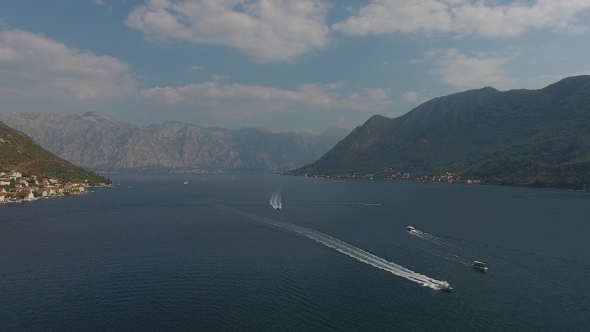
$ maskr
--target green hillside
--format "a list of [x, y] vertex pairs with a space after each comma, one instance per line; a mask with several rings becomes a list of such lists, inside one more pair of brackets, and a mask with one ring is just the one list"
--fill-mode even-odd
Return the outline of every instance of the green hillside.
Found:
[[355, 173], [361, 175], [369, 173], [384, 177], [393, 172], [410, 172], [414, 174], [437, 174], [447, 171], [485, 180], [509, 184], [524, 184], [555, 187], [580, 188], [590, 188], [590, 75], [567, 78], [540, 90], [513, 90], [502, 92], [489, 87], [458, 93], [428, 101], [402, 116], [392, 119], [376, 115], [359, 127], [316, 162], [293, 171], [294, 174], [314, 174], [346, 176]]
[[35, 175], [47, 178], [56, 178], [63, 182], [84, 182], [86, 179], [91, 186], [108, 180], [101, 176], [78, 167], [69, 162], [54, 155], [41, 147], [25, 134], [15, 130], [0, 122], [0, 171], [16, 170], [29, 175]]

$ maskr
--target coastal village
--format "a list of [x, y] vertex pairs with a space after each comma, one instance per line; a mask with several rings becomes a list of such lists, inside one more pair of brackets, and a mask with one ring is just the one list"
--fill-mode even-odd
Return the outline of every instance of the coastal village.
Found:
[[[482, 180], [478, 179], [462, 178], [458, 173], [452, 172], [448, 172], [438, 175], [428, 175], [414, 176], [408, 172], [400, 173], [402, 172], [392, 172], [389, 169], [389, 174], [384, 177], [379, 177], [375, 174], [371, 173], [360, 175], [356, 173], [350, 173], [343, 176], [337, 175], [333, 175], [332, 178], [347, 178], [370, 179], [370, 180], [379, 178], [393, 180], [408, 180], [422, 182], [429, 182], [452, 183], [457, 184], [461, 183], [468, 184], [481, 184]], [[302, 176], [309, 177], [318, 177], [318, 175], [306, 173]], [[324, 175], [319, 175], [319, 177], [331, 177]]]
[[[86, 188], [89, 187], [88, 182], [70, 183], [72, 182], [62, 183], [56, 178], [40, 178], [36, 175], [32, 175], [25, 177], [21, 172], [15, 171], [0, 172], [0, 204], [16, 202], [27, 202], [46, 198], [71, 195], [82, 194], [86, 193]], [[105, 182], [98, 185], [101, 186], [106, 186]]]

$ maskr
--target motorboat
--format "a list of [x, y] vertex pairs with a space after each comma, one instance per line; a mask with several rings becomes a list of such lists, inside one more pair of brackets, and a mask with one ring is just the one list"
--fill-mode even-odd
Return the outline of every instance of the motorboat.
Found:
[[484, 272], [487, 271], [488, 267], [487, 267], [486, 263], [479, 261], [473, 261], [472, 265], [474, 268]]
[[444, 284], [443, 284], [439, 287], [441, 287], [441, 290], [446, 291], [450, 291], [452, 290], [452, 286], [451, 288], [450, 284], [446, 283]]
[[186, 185], [190, 183], [188, 181], [184, 181], [183, 184]]
[[406, 231], [410, 232], [415, 231], [415, 228], [412, 226], [407, 226], [406, 229]]

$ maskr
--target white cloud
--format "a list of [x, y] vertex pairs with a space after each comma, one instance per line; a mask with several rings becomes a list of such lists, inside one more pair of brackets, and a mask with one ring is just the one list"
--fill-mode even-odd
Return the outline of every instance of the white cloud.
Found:
[[229, 78], [229, 76], [219, 75], [212, 75], [211, 78], [212, 81], [218, 82]]
[[132, 95], [136, 92], [135, 82], [131, 76], [129, 66], [119, 60], [109, 56], [97, 56], [89, 52], [83, 52], [41, 35], [19, 30], [0, 31], [0, 94], [7, 99], [15, 97], [39, 97], [62, 101], [93, 101], [113, 100]]
[[224, 84], [217, 82], [206, 82], [173, 88], [167, 87], [159, 87], [147, 89], [140, 92], [140, 98], [147, 105], [155, 105], [163, 109], [197, 109], [201, 112], [224, 116], [239, 117], [259, 116], [268, 113], [295, 112], [293, 111], [330, 109], [337, 110], [341, 109], [368, 111], [377, 111], [391, 105], [389, 89], [380, 89], [376, 88], [364, 89], [357, 93], [347, 94], [340, 91], [341, 83], [325, 84], [302, 84], [298, 90], [288, 90], [263, 86], [235, 84]]
[[427, 52], [424, 59], [438, 67], [430, 72], [439, 75], [442, 82], [453, 86], [462, 88], [467, 87], [479, 87], [487, 85], [496, 86], [503, 86], [512, 82], [513, 79], [507, 78], [505, 70], [501, 67], [510, 60], [510, 57], [490, 54], [481, 52], [470, 55], [463, 53], [456, 49], [438, 49]]
[[185, 68], [185, 72], [190, 73], [197, 71], [199, 71], [203, 68], [202, 67], [195, 65], [190, 67], [186, 69]]
[[103, 0], [93, 0], [94, 4], [101, 6], [107, 7], [106, 8], [110, 11], [112, 11], [113, 7], [111, 5], [107, 3]]
[[420, 92], [408, 91], [410, 92], [407, 92], [403, 93], [403, 98], [407, 101], [413, 102], [414, 101], [418, 100], [421, 94]]
[[374, 101], [388, 101], [389, 99], [390, 89], [380, 88], [363, 88], [360, 94], [358, 93], [352, 95], [350, 100], [364, 100], [366, 99]]
[[146, 0], [146, 4], [135, 8], [124, 21], [127, 26], [140, 31], [151, 41], [160, 42], [172, 40], [228, 46], [246, 54], [256, 61], [260, 63], [289, 60], [315, 49], [323, 48], [328, 42], [329, 29], [325, 24], [326, 16], [330, 6], [327, 0]]
[[529, 29], [537, 29], [549, 27], [579, 33], [585, 31], [584, 27], [575, 26], [577, 14], [590, 8], [590, 0], [553, 0], [515, 1], [506, 5], [497, 5], [495, 1], [481, 0], [423, 0], [419, 1], [397, 0], [372, 0], [370, 4], [355, 11], [352, 16], [333, 25], [333, 29], [351, 35], [406, 33], [453, 33], [459, 36], [470, 34], [478, 34], [490, 37], [507, 36], [517, 36]]

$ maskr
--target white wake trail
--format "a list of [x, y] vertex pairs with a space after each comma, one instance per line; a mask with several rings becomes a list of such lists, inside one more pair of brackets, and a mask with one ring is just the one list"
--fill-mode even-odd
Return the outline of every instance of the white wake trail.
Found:
[[[456, 245], [450, 242], [435, 236], [426, 232], [421, 231], [417, 229], [413, 229], [415, 230], [409, 231], [410, 234], [422, 239], [433, 243], [446, 248], [446, 250], [457, 250], [465, 252], [460, 248]], [[463, 265], [467, 266], [471, 266], [471, 261], [468, 260], [455, 254], [434, 249], [426, 250], [426, 251], [433, 255], [449, 260], [458, 262]]]
[[417, 229], [414, 230], [409, 232], [411, 234], [420, 238], [434, 243], [438, 245], [446, 247], [450, 247], [454, 246], [453, 244], [449, 242], [430, 234], [426, 232], [421, 231]]
[[282, 193], [281, 188], [279, 188], [273, 193], [269, 201], [270, 205], [275, 209], [281, 209], [282, 207], [282, 203], [281, 199]]
[[386, 260], [380, 257], [363, 250], [345, 242], [315, 230], [309, 229], [304, 227], [255, 215], [224, 206], [225, 208], [243, 216], [268, 224], [295, 232], [346, 255], [359, 261], [372, 266], [389, 272], [393, 274], [427, 287], [437, 290], [443, 289], [449, 285], [447, 281], [437, 280], [418, 273]]

